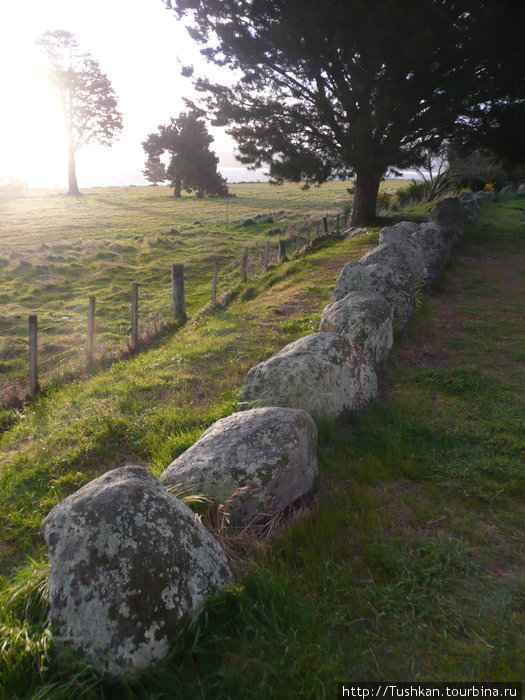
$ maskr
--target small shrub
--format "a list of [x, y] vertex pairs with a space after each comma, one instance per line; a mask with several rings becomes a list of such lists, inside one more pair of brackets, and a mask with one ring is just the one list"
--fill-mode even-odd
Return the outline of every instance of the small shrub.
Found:
[[392, 197], [388, 192], [379, 192], [377, 199], [377, 208], [387, 210], [391, 207]]
[[422, 201], [429, 195], [429, 185], [425, 182], [416, 182], [414, 179], [410, 184], [403, 188], [398, 189], [396, 193], [394, 202], [397, 203], [398, 207], [403, 208]]

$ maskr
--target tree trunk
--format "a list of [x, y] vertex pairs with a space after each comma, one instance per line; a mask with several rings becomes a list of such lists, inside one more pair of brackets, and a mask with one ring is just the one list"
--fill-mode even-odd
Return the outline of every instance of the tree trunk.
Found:
[[76, 196], [80, 194], [78, 187], [76, 175], [75, 160], [75, 152], [74, 150], [72, 134], [68, 135], [68, 194]]
[[355, 192], [350, 221], [350, 226], [359, 226], [374, 220], [376, 216], [377, 199], [381, 177], [368, 169], [359, 167], [356, 171], [356, 177]]
[[181, 182], [181, 177], [180, 175], [176, 175], [174, 181], [174, 198], [180, 198], [181, 196], [181, 191], [182, 187]]

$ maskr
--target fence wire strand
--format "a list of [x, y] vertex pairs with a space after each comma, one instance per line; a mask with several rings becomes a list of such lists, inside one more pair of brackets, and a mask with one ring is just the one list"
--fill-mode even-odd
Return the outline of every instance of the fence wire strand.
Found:
[[76, 355], [81, 353], [81, 346], [77, 346], [76, 348], [69, 349], [46, 358], [39, 363], [40, 366], [44, 366], [49, 364], [55, 360], [69, 354], [71, 355], [75, 354]]
[[54, 328], [73, 323], [73, 319], [69, 318], [66, 321], [66, 319], [51, 325], [39, 328], [39, 332], [42, 332], [50, 330]]

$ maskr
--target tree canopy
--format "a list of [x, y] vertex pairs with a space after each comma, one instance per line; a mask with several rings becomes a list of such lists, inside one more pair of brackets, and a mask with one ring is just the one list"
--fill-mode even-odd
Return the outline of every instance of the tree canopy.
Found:
[[109, 146], [122, 129], [122, 114], [118, 111], [116, 96], [106, 75], [101, 72], [98, 62], [88, 53], [82, 51], [73, 35], [65, 30], [47, 31], [36, 42], [49, 62], [48, 77], [51, 85], [61, 104], [66, 130], [68, 157], [68, 194], [79, 194], [76, 175], [75, 158], [76, 151], [94, 141], [102, 145]]
[[[240, 71], [240, 79], [232, 86], [213, 84], [207, 79], [196, 79], [196, 86], [208, 96], [205, 103], [214, 116], [214, 124], [224, 125], [237, 142], [241, 163], [257, 166], [266, 163], [273, 178], [322, 182], [330, 177], [356, 175], [356, 185], [352, 221], [355, 225], [374, 217], [380, 178], [391, 168], [405, 168], [421, 162], [423, 149], [433, 148], [452, 133], [459, 117], [483, 102], [487, 103], [509, 90], [494, 79], [502, 69], [496, 50], [497, 35], [487, 20], [495, 16], [497, 30], [504, 25], [495, 14], [499, 6], [512, 20], [513, 4], [507, 0], [324, 0], [175, 0], [163, 0], [179, 17], [188, 16], [191, 36], [207, 45], [202, 52], [209, 61]], [[508, 75], [510, 85], [516, 80]]]
[[208, 148], [214, 139], [208, 132], [199, 112], [195, 111], [181, 113], [178, 118], [172, 118], [168, 125], [160, 125], [155, 133], [150, 134], [142, 145], [148, 156], [148, 161], [159, 161], [162, 154], [169, 153], [170, 161], [166, 172], [174, 187], [174, 197], [180, 197], [182, 189], [190, 192], [194, 190], [200, 199], [204, 194], [226, 196], [228, 191], [225, 181], [217, 171], [218, 157]]

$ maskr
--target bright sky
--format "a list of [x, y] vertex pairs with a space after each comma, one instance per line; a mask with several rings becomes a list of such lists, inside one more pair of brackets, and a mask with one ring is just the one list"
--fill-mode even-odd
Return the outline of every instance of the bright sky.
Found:
[[[109, 78], [118, 98], [119, 110], [123, 113], [124, 127], [119, 140], [110, 148], [89, 147], [77, 152], [77, 176], [80, 187], [111, 184], [140, 184], [145, 157], [141, 142], [162, 123], [166, 123], [183, 109], [182, 96], [193, 97], [191, 81], [180, 76], [179, 58], [183, 65], [193, 64], [200, 75], [210, 74], [211, 67], [199, 56], [198, 49], [174, 14], [166, 10], [161, 0], [28, 0], [16, 2], [3, 0], [0, 5], [0, 178], [18, 176], [34, 187], [67, 187], [67, 164], [62, 119], [56, 99], [46, 86], [41, 75], [43, 58], [33, 42], [44, 32], [62, 29], [71, 32], [83, 50], [89, 51]], [[217, 153], [232, 151], [234, 144], [225, 134], [213, 131], [215, 139], [212, 149]]]

